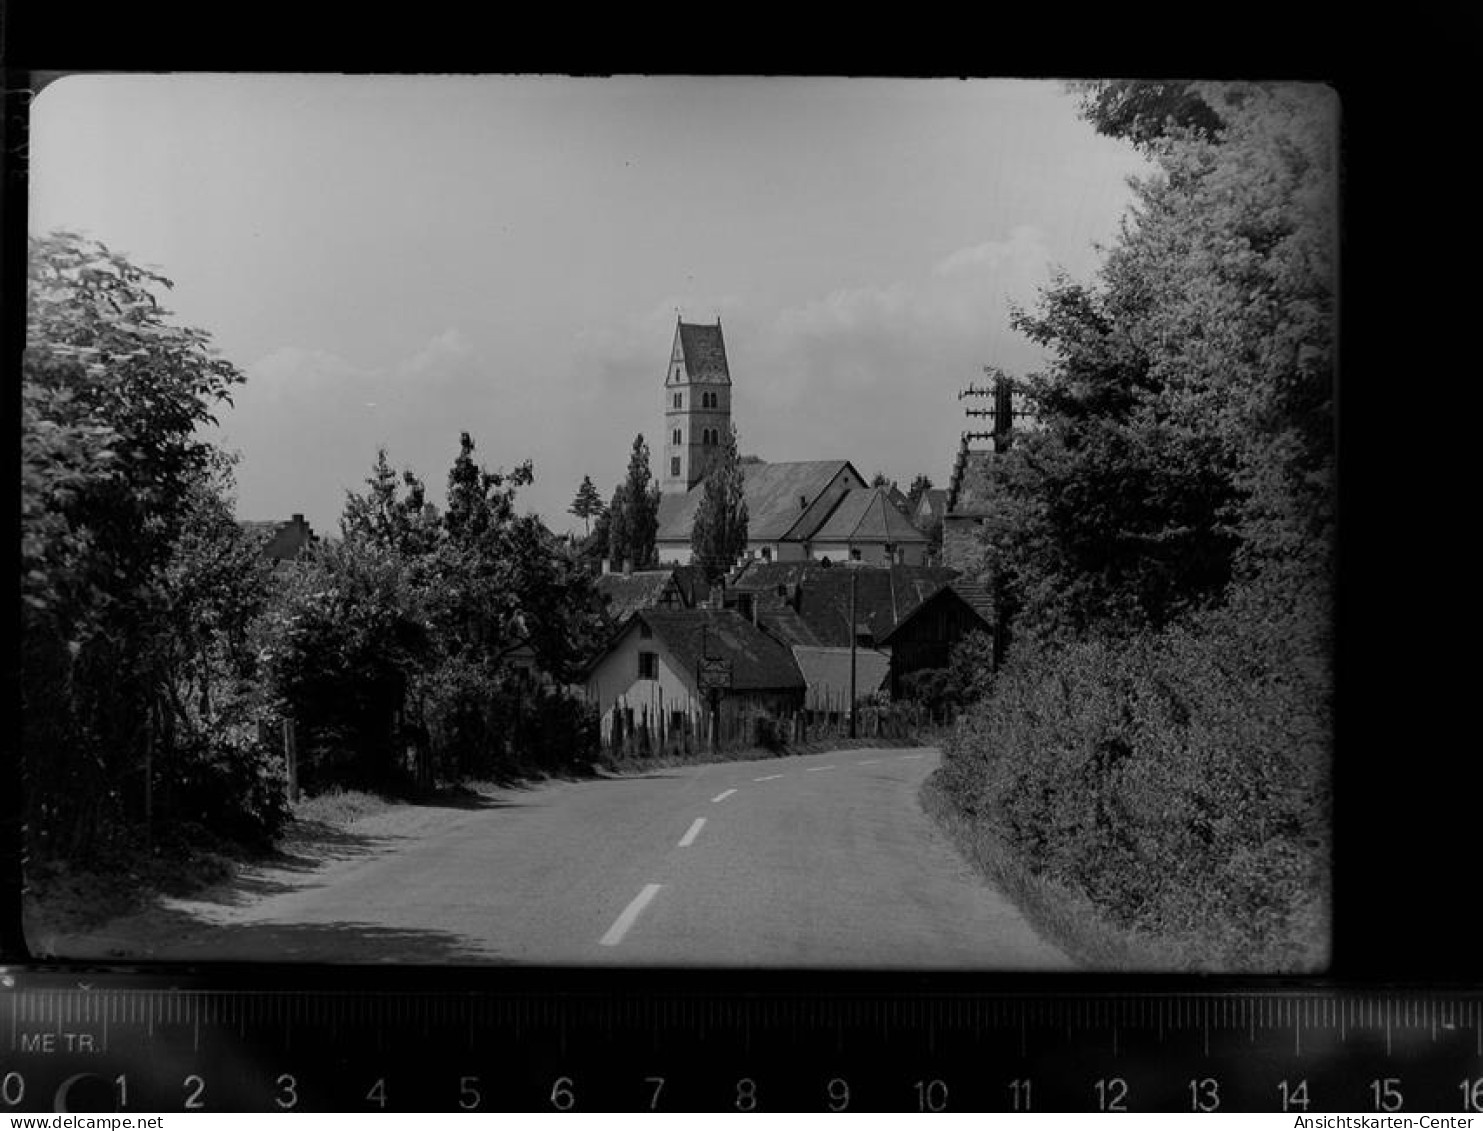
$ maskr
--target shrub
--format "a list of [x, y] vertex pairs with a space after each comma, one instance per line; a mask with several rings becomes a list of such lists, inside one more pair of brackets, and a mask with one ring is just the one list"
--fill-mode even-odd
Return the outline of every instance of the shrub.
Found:
[[227, 840], [254, 847], [266, 847], [289, 819], [286, 791], [286, 769], [282, 755], [257, 738], [254, 725], [250, 734], [246, 726], [224, 726], [186, 736], [174, 751], [171, 766], [161, 781], [173, 816]]
[[1116, 924], [1184, 938], [1220, 969], [1290, 969], [1318, 965], [1325, 955], [1329, 872], [1329, 758], [1327, 688], [1310, 669], [1274, 656], [1230, 618], [1209, 617], [1204, 624], [1131, 638], [1096, 640], [1020, 654], [1000, 674], [989, 698], [969, 713], [947, 746], [942, 782], [958, 805], [1016, 850], [1033, 872], [1084, 893]]

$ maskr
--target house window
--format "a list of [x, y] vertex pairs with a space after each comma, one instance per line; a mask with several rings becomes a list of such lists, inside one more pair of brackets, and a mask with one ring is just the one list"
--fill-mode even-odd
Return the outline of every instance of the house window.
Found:
[[677, 428], [673, 430], [672, 443], [677, 446], [682, 445], [682, 430]]
[[672, 477], [678, 477], [680, 474], [680, 458], [676, 456], [671, 458], [671, 466], [670, 473]]
[[638, 653], [639, 667], [638, 679], [658, 680], [658, 658], [657, 653], [642, 651]]
[[763, 560], [771, 563], [773, 554], [771, 546], [764, 546], [761, 551]]
[[851, 547], [850, 552], [850, 559], [853, 561], [858, 561], [862, 560], [862, 553], [860, 549]]
[[673, 407], [676, 409], [682, 409], [682, 393], [675, 393], [673, 396]]

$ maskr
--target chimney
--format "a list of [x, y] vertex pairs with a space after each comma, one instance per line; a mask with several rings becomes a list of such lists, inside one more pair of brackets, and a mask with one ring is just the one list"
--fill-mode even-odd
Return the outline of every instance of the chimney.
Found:
[[291, 520], [294, 525], [299, 526], [304, 525], [304, 517], [302, 513], [293, 513]]

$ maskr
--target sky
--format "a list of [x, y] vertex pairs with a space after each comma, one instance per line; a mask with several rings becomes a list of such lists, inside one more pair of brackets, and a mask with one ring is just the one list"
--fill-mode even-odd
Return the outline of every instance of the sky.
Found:
[[478, 459], [493, 470], [532, 461], [535, 476], [518, 501], [558, 531], [582, 526], [567, 510], [585, 474], [607, 499], [624, 475], [636, 433], [650, 441], [656, 475], [663, 435], [663, 382], [676, 320], [723, 323], [741, 451], [769, 460], [848, 459], [867, 478], [880, 470], [906, 487], [918, 472], [945, 486], [966, 420], [958, 394], [990, 365], [1025, 374], [1045, 359], [1008, 325], [1011, 303], [1029, 307], [1056, 271], [1090, 281], [1132, 198], [1127, 181], [1147, 168], [1127, 144], [1095, 135], [1060, 82], [1021, 80], [661, 77], [219, 75], [72, 75], [45, 88], [32, 106], [30, 230], [78, 230], [175, 282], [165, 301], [179, 323], [201, 328], [246, 377], [211, 438], [237, 453], [237, 516], [250, 520], [305, 515], [317, 532], [335, 534], [347, 490], [360, 490], [381, 446], [394, 466], [417, 472], [438, 504], [463, 431], [473, 435]]

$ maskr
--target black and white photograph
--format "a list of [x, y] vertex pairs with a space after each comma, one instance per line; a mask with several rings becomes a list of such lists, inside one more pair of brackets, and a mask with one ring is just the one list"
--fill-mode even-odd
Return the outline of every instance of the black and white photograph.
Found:
[[1321, 81], [1219, 79], [86, 73], [50, 81], [30, 105], [24, 359], [20, 395], [20, 725], [27, 948], [40, 960], [600, 969], [1323, 975], [1333, 963], [1336, 475], [1341, 98]]

